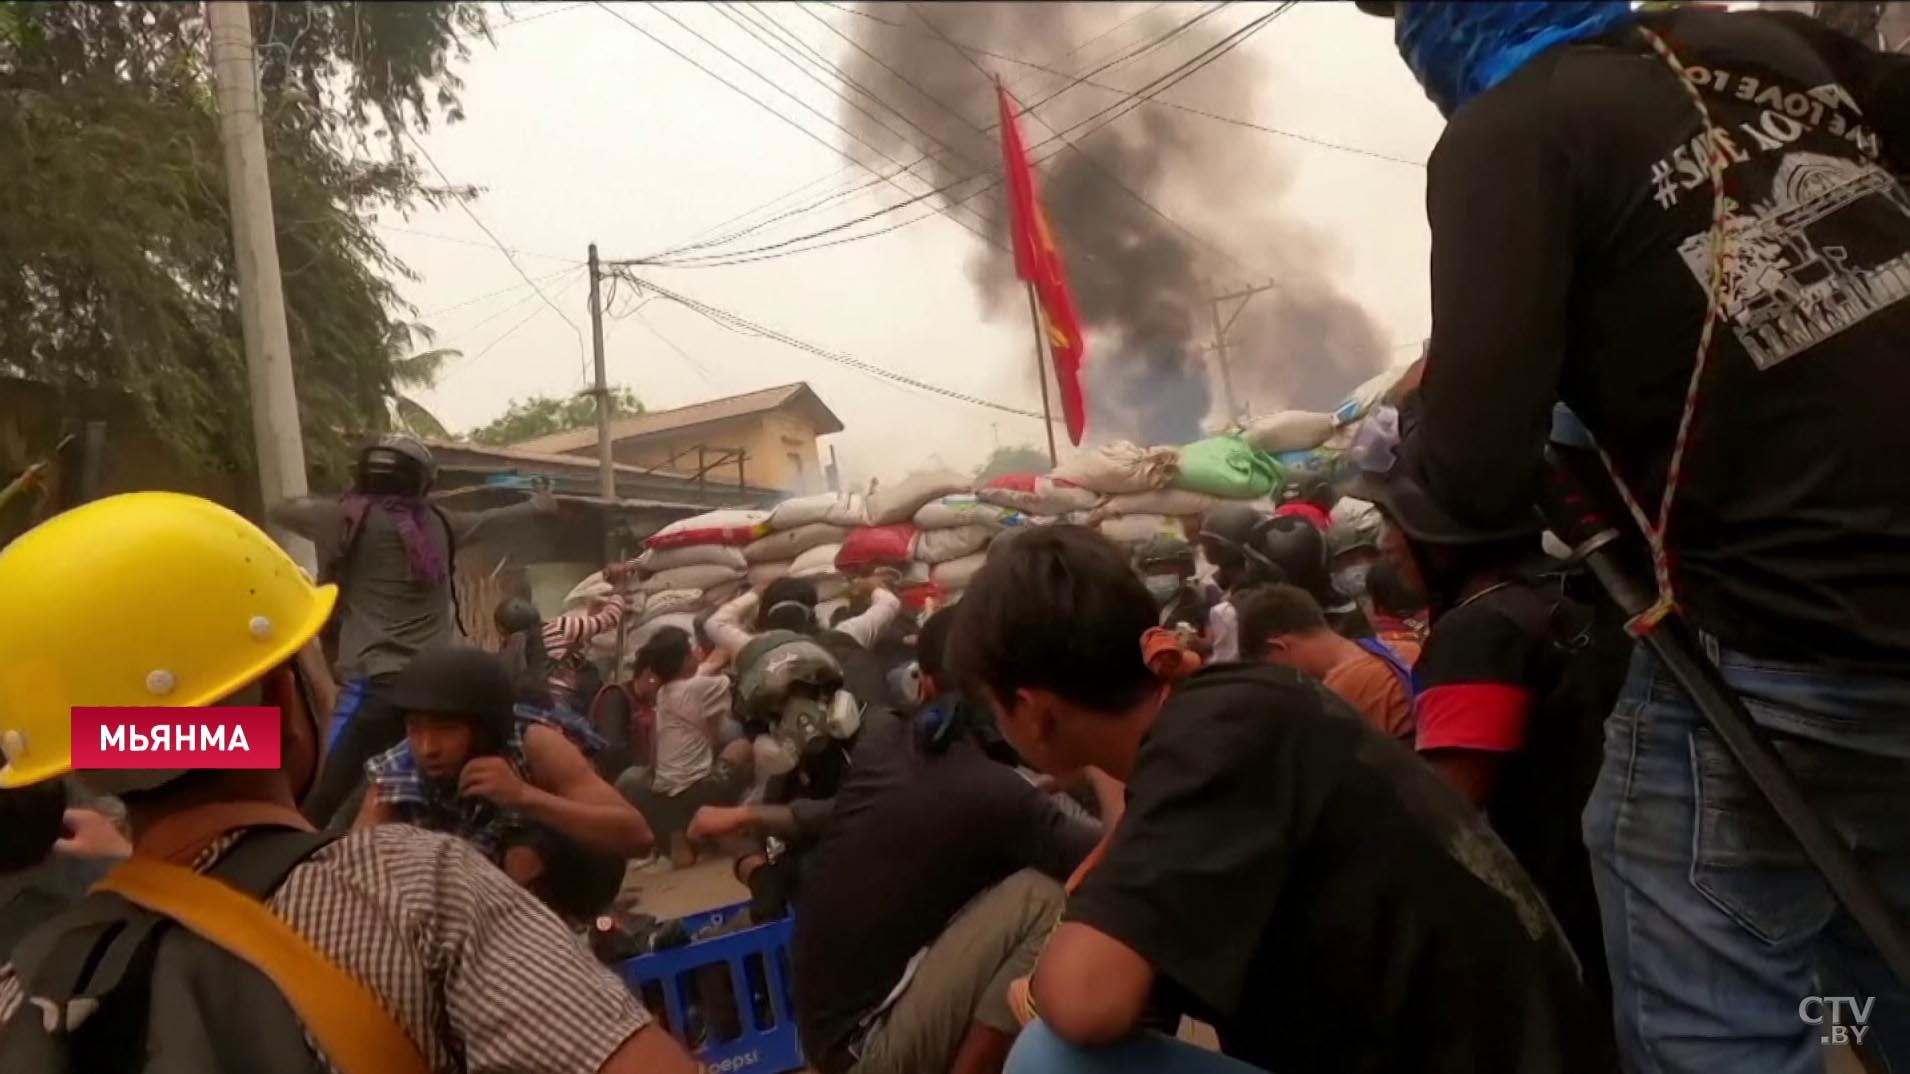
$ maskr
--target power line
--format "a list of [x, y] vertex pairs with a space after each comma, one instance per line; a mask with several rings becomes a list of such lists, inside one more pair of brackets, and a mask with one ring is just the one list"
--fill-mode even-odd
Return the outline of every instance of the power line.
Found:
[[[1031, 107], [1023, 111], [1045, 128], [1056, 133], [1066, 147], [1092, 166], [1112, 184], [1157, 217], [1196, 242], [1220, 254], [1242, 269], [1254, 269], [1234, 254], [1186, 227], [1124, 181], [1109, 167], [1058, 132]], [[965, 59], [987, 78], [992, 76], [974, 56], [964, 50], [913, 4], [906, 4], [907, 9], [934, 32], [941, 40]], [[1182, 25], [1179, 30], [1184, 30], [1219, 8], [1215, 7]], [[1293, 5], [1286, 3], [1279, 7], [1268, 17], [1268, 21], [1289, 9]]]
[[[684, 23], [658, 3], [650, 2], [648, 6], [732, 62], [750, 71], [753, 75], [865, 148], [906, 171], [910, 167], [903, 165], [878, 147], [861, 138], [838, 122], [748, 65], [695, 29]], [[841, 148], [823, 139], [817, 139], [834, 151], [875, 175], [881, 176], [878, 171]], [[1001, 246], [999, 241], [949, 213], [949, 219], [991, 245]], [[910, 192], [891, 175], [882, 178], [905, 194]], [[779, 113], [774, 114], [809, 134], [809, 130]]]
[[[419, 315], [427, 319], [470, 306], [512, 292], [523, 290], [527, 285], [520, 283], [503, 288], [448, 306]], [[538, 279], [540, 283], [556, 279], [573, 269], [559, 269]]]
[[[444, 381], [478, 360], [522, 328], [531, 320], [546, 311], [544, 306], [530, 310], [528, 314], [478, 350], [458, 360], [439, 377], [438, 381]], [[559, 296], [570, 294], [588, 275], [580, 270], [567, 270], [574, 274], [573, 278], [558, 291]], [[513, 304], [499, 313], [507, 313], [526, 305], [533, 296], [525, 296], [523, 300]], [[480, 324], [496, 319], [499, 314], [493, 314]], [[557, 308], [547, 301], [546, 305], [551, 309]], [[472, 330], [479, 326], [473, 325]]]
[[[372, 226], [388, 231], [392, 231], [457, 244], [472, 246], [485, 249], [495, 249], [497, 244], [379, 222], [374, 222]], [[583, 261], [577, 258], [513, 248], [509, 248], [510, 252], [522, 256], [565, 262], [570, 265], [581, 265]]]
[[743, 335], [767, 339], [896, 385], [1015, 415], [1042, 420], [1042, 415], [1033, 411], [995, 402], [907, 376], [838, 352], [834, 352], [754, 322], [742, 316], [686, 296], [630, 274], [625, 268], [611, 268], [611, 273], [618, 275], [634, 286], [675, 302], [700, 314], [720, 326]]
[[[526, 273], [512, 252], [469, 206], [463, 198], [455, 198], [455, 203], [489, 238], [518, 274], [543, 300], [545, 304], [572, 328], [577, 340], [580, 365], [584, 360], [584, 348], [582, 330], [544, 292], [537, 282]], [[446, 186], [455, 186], [420, 142], [406, 128], [405, 137], [425, 160]]]
[[[724, 85], [789, 125], [832, 152], [845, 157], [858, 166], [870, 170], [874, 175], [874, 169], [870, 169], [868, 165], [856, 159], [848, 153], [789, 117], [779, 112], [760, 99], [742, 89], [734, 83], [666, 42], [638, 24], [628, 19], [601, 0], [595, 0], [596, 5], [648, 39], [669, 51], [674, 55], [695, 67], [699, 70], [720, 82]], [[690, 29], [656, 5], [652, 3], [652, 8], [657, 10], [679, 26], [685, 29]], [[711, 45], [734, 62], [742, 66], [747, 67], [719, 47]], [[949, 218], [974, 233], [974, 228], [953, 217]], [[708, 39], [703, 37], [694, 30], [689, 31], [709, 45]], [[907, 194], [906, 189], [894, 183], [892, 177], [888, 181]], [[806, 103], [790, 95], [805, 107], [809, 107]], [[988, 241], [985, 235], [976, 231], [977, 235]], [[778, 86], [779, 91], [788, 94]]]
[[[855, 186], [839, 189], [830, 195], [715, 239], [701, 242], [693, 241], [645, 256], [642, 260], [654, 260], [697, 249], [706, 249], [760, 230], [788, 218], [801, 215], [846, 197], [863, 192], [888, 180], [879, 175]], [[763, 204], [732, 217], [692, 237], [699, 240], [711, 231], [764, 210], [830, 178], [836, 178], [863, 165], [856, 162], [823, 179], [813, 180], [799, 188], [780, 195]], [[1059, 62], [1077, 54], [1128, 25], [1162, 7], [1164, 3], [1157, 3], [1140, 12], [1123, 19], [1112, 26], [1075, 45], [1049, 62]], [[797, 4], [798, 9], [868, 56], [868, 52], [819, 16]], [[911, 83], [912, 87], [981, 133], [986, 134], [994, 128], [994, 123], [979, 128], [951, 107], [937, 100]], [[907, 167], [912, 168], [929, 158], [925, 152]]]
[[[1094, 130], [1120, 119], [1154, 94], [1167, 91], [1232, 50], [1291, 7], [1291, 3], [1249, 22], [1219, 42], [1144, 86], [1133, 101], [1119, 102], [1091, 115], [1037, 144], [1031, 151], [1043, 149], [1093, 123]], [[766, 254], [861, 223], [985, 176], [986, 172], [977, 172], [953, 181], [935, 189], [846, 222], [769, 245], [740, 251], [654, 262], [661, 267], [720, 267], [770, 259]], [[788, 256], [886, 234], [926, 218], [925, 213], [887, 228], [770, 256]], [[1001, 178], [997, 175], [988, 184], [955, 200], [959, 205], [999, 185]], [[1066, 147], [1031, 160], [1032, 165], [1044, 163]]]
[[545, 3], [534, 5], [539, 9], [537, 13], [515, 17], [499, 24], [494, 30], [499, 30], [536, 21], [546, 17], [574, 10], [586, 6], [585, 1], [558, 6]]
[[[828, 90], [844, 103], [896, 138], [901, 144], [922, 154], [914, 163], [904, 165], [883, 153], [885, 158], [916, 179], [913, 169], [926, 161], [933, 161], [933, 154], [915, 144], [911, 139], [859, 105], [847, 95], [831, 85], [827, 79], [814, 73], [815, 63], [805, 60], [800, 54], [792, 55], [778, 47], [781, 38], [767, 39], [757, 32], [761, 27], [752, 20], [742, 21], [739, 14], [719, 5], [715, 10], [757, 40], [776, 50], [778, 55], [811, 80]], [[958, 149], [943, 141], [857, 82], [839, 67], [810, 50], [829, 69], [823, 73], [850, 87], [896, 116], [950, 156], [973, 168], [976, 163]], [[800, 48], [810, 47], [771, 19], [767, 20], [774, 30], [786, 36]], [[871, 174], [880, 175], [871, 168]], [[892, 180], [895, 172], [887, 178]]]
[[[1173, 101], [1156, 98], [1146, 103], [1327, 149], [1423, 170], [1425, 163], [1371, 149], [1342, 143], [1237, 117], [1214, 112]], [[963, 43], [959, 47], [972, 53], [1018, 66], [1066, 78], [1075, 77], [1046, 64]], [[819, 0], [825, 6], [864, 18], [904, 33], [920, 37], [927, 36], [904, 23], [838, 4]], [[1085, 77], [1079, 83], [1111, 93], [1132, 96], [1130, 91]]]

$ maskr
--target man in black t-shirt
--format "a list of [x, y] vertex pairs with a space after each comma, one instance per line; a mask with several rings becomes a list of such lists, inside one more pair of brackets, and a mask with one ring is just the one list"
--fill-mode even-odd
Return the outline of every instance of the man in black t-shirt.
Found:
[[[1629, 642], [1614, 613], [1602, 617], [1568, 594], [1564, 566], [1540, 556], [1536, 513], [1497, 532], [1474, 531], [1452, 519], [1403, 475], [1410, 463], [1388, 474], [1363, 474], [1357, 493], [1375, 503], [1387, 522], [1381, 539], [1387, 561], [1410, 587], [1427, 595], [1431, 626], [1413, 673], [1417, 689], [1415, 749], [1460, 795], [1485, 812], [1495, 830], [1542, 892], [1579, 959], [1593, 999], [1609, 1023], [1609, 985], [1600, 918], [1580, 820], [1602, 760], [1602, 724], [1622, 684]], [[1412, 428], [1417, 408], [1409, 400], [1403, 423]], [[1608, 658], [1616, 646], [1621, 664]]]
[[1227, 1056], [1278, 1074], [1558, 1074], [1596, 1071], [1596, 1034], [1574, 962], [1540, 896], [1484, 822], [1402, 746], [1385, 738], [1317, 684], [1292, 669], [1258, 664], [1223, 665], [1199, 672], [1168, 690], [1143, 664], [1139, 636], [1153, 625], [1152, 604], [1117, 549], [1089, 529], [1057, 525], [1026, 533], [978, 574], [961, 604], [952, 664], [997, 709], [1008, 737], [1031, 763], [1060, 779], [1091, 766], [1127, 782], [1127, 807], [1103, 859], [1087, 873], [1035, 969], [1031, 995], [1044, 1028], [1025, 1031], [1007, 1068], [1011, 1074], [1052, 1069], [1124, 1070], [1144, 1061], [1161, 1074], [1200, 1069], [1212, 1059], [1162, 1038], [1134, 1037], [1143, 1011], [1158, 990], [1216, 1029]]
[[[989, 757], [969, 711], [940, 686], [940, 654], [953, 608], [936, 614], [922, 632], [924, 682], [941, 695], [913, 720], [878, 711], [865, 722], [826, 832], [809, 855], [797, 897], [791, 956], [804, 1057], [822, 1074], [926, 1074], [992, 1074], [998, 1070], [1018, 1027], [1007, 998], [1009, 982], [1026, 975], [1062, 908], [1062, 883], [1085, 858], [1103, 833], [1100, 824], [1071, 818], [1019, 772]], [[1103, 805], [1118, 811], [1119, 792], [1109, 791]]]
[[[1433, 308], [1416, 479], [1462, 522], [1491, 526], [1533, 503], [1548, 415], [1560, 400], [1584, 423], [1664, 546], [1669, 601], [1712, 642], [1714, 662], [1798, 774], [1813, 805], [1865, 857], [1889, 902], [1910, 915], [1910, 623], [1910, 467], [1904, 464], [1903, 400], [1910, 397], [1910, 194], [1897, 179], [1910, 163], [1910, 57], [1879, 53], [1801, 14], [1685, 6], [1644, 15], [1621, 3], [1485, 4], [1410, 2], [1395, 5], [1401, 53], [1450, 121], [1427, 166]], [[1607, 730], [1605, 766], [1584, 818], [1614, 979], [1618, 1034], [1628, 1067], [1677, 1074], [1818, 1069], [1821, 1033], [1797, 1014], [1824, 974], [1876, 999], [1866, 1042], [1910, 1070], [1910, 990], [1892, 977], [1683, 693], [1652, 657], [1641, 653]]]

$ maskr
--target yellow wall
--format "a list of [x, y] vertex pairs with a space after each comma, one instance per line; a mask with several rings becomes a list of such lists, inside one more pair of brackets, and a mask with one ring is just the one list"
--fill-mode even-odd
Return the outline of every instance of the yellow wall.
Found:
[[[637, 443], [618, 443], [613, 454], [620, 464], [662, 468], [685, 474], [697, 469], [696, 446], [700, 444], [712, 449], [705, 461], [714, 460], [716, 450], [742, 448], [747, 454], [743, 475], [747, 484], [799, 493], [823, 490], [824, 482], [814, 429], [805, 418], [793, 412], [772, 411], [722, 422], [702, 424], [643, 439]], [[734, 483], [737, 479], [736, 464], [732, 461], [711, 469], [707, 479], [714, 483]], [[671, 456], [677, 452], [687, 452], [670, 463]]]

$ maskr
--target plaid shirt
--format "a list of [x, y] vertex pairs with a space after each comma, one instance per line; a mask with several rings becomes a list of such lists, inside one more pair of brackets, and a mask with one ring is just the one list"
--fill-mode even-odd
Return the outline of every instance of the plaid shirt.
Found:
[[[400, 822], [455, 836], [473, 845], [484, 857], [496, 861], [511, 838], [532, 828], [534, 823], [519, 813], [502, 809], [485, 800], [460, 797], [450, 802], [431, 799], [407, 741], [403, 741], [366, 762], [367, 779]], [[530, 726], [542, 725], [561, 732], [588, 755], [601, 749], [605, 741], [579, 717], [569, 713], [555, 714], [530, 706], [516, 706], [517, 719], [502, 755], [521, 779], [529, 780], [529, 767], [524, 748], [524, 737]]]
[[[588, 954], [551, 911], [458, 839], [401, 825], [385, 825], [352, 833], [326, 846], [295, 868], [267, 901], [269, 908], [339, 966], [370, 989], [419, 1048], [433, 1074], [574, 1074], [597, 1071], [624, 1041], [652, 1020], [625, 986]], [[10, 967], [0, 967], [0, 1026], [21, 1010], [21, 988]], [[204, 870], [236, 841], [228, 837], [203, 854], [194, 867]]]

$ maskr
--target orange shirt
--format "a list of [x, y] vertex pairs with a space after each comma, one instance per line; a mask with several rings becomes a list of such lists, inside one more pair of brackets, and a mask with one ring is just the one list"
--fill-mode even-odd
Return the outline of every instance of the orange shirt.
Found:
[[1398, 676], [1384, 660], [1363, 649], [1328, 671], [1323, 680], [1325, 686], [1346, 701], [1370, 723], [1388, 736], [1409, 741], [1414, 733], [1412, 698]]

